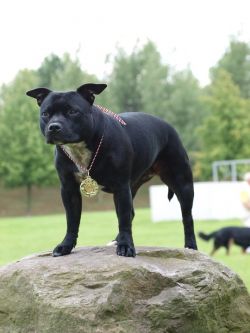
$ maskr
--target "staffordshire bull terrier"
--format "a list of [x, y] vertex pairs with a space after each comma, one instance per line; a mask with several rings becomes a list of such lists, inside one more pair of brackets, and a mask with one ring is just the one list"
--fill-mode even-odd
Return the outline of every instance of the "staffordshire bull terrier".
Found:
[[99, 186], [104, 191], [112, 193], [119, 225], [119, 232], [116, 238], [117, 244], [116, 252], [119, 256], [134, 257], [136, 253], [132, 233], [132, 222], [134, 215], [133, 200], [140, 186], [157, 174], [168, 187], [168, 200], [176, 195], [180, 204], [183, 221], [186, 248], [197, 249], [194, 231], [192, 214], [193, 196], [193, 179], [188, 157], [177, 133], [173, 127], [157, 117], [140, 112], [129, 112], [116, 115], [104, 108], [94, 105], [95, 95], [99, 94], [106, 88], [107, 84], [94, 84], [90, 83], [80, 86], [76, 91], [62, 92], [54, 92], [46, 88], [38, 88], [28, 91], [27, 95], [36, 99], [40, 109], [40, 128], [48, 143], [56, 145], [55, 154], [55, 164], [61, 183], [61, 194], [66, 213], [67, 223], [67, 231], [64, 239], [53, 251], [53, 256], [60, 256], [69, 254], [76, 245], [82, 208], [82, 201], [81, 194], [88, 196], [96, 195]]

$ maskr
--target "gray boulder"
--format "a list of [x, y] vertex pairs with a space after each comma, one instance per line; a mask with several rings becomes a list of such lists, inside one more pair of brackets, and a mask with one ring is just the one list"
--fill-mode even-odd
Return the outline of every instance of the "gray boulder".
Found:
[[0, 333], [143, 333], [234, 333], [250, 333], [250, 297], [241, 279], [225, 266], [196, 251], [184, 249], [150, 248], [137, 248], [138, 254], [136, 258], [117, 257], [114, 253], [116, 249], [108, 247], [98, 248], [78, 248], [69, 256], [54, 258], [48, 253], [30, 257], [4, 267], [0, 268]]

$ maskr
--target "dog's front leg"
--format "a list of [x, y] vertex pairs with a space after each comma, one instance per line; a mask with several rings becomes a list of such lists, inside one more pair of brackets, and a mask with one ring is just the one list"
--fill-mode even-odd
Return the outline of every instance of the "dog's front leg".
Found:
[[62, 182], [61, 193], [63, 203], [66, 211], [67, 227], [67, 231], [65, 237], [61, 243], [57, 245], [53, 252], [53, 256], [60, 256], [70, 254], [73, 248], [75, 247], [77, 240], [82, 208], [82, 200], [79, 188], [79, 185], [72, 176], [72, 179], [67, 179], [67, 181]]
[[119, 224], [119, 234], [117, 237], [117, 253], [119, 256], [134, 257], [136, 255], [133, 241], [132, 232], [132, 222], [134, 215], [133, 203], [132, 199], [131, 190], [129, 185], [124, 185], [114, 192], [114, 201], [117, 215]]

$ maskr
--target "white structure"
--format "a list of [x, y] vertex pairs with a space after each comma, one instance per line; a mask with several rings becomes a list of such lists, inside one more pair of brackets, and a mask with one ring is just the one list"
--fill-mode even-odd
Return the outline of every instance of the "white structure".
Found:
[[[240, 194], [244, 186], [244, 182], [233, 182], [202, 182], [194, 183], [194, 190], [195, 192], [193, 210], [193, 217], [197, 220], [220, 219], [230, 219], [237, 218], [244, 219], [247, 214], [240, 200]], [[170, 220], [182, 220], [180, 206], [176, 196], [169, 202], [167, 197], [168, 187], [164, 185], [150, 186], [150, 199], [151, 215], [154, 222]]]

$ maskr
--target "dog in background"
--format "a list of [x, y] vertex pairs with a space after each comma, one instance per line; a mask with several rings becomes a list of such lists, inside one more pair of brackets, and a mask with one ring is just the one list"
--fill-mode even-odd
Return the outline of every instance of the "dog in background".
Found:
[[214, 239], [213, 249], [212, 250], [210, 254], [212, 256], [220, 247], [224, 247], [226, 248], [226, 252], [229, 256], [230, 251], [230, 247], [234, 244], [239, 246], [242, 248], [242, 252], [245, 253], [247, 248], [250, 246], [250, 228], [246, 227], [225, 227], [220, 229], [209, 234], [204, 234], [206, 233], [200, 232], [198, 234], [200, 238], [206, 241], [209, 241], [210, 239]]

